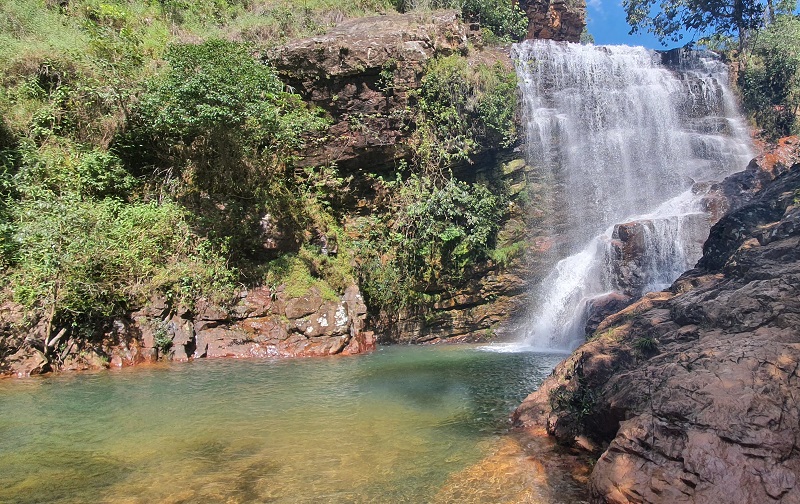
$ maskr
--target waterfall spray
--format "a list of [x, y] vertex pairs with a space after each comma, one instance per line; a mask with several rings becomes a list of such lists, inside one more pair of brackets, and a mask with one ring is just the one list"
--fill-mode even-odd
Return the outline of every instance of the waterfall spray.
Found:
[[[634, 296], [666, 287], [699, 259], [711, 223], [701, 204], [705, 182], [722, 180], [727, 174], [743, 169], [753, 154], [749, 136], [727, 84], [727, 67], [714, 56], [704, 52], [660, 53], [639, 47], [582, 45], [547, 41], [527, 41], [513, 47], [521, 87], [528, 159], [550, 182], [558, 225], [551, 230], [555, 238], [556, 265], [539, 287], [535, 307], [524, 335], [524, 345], [542, 349], [568, 350], [583, 342], [589, 304], [596, 298], [615, 291]], [[635, 247], [635, 258], [620, 265], [619, 257], [632, 254]]]

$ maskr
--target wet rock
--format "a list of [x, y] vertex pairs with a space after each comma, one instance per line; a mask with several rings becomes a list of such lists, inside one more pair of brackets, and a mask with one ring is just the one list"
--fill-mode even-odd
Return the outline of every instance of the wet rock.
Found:
[[800, 232], [797, 225], [800, 165], [795, 165], [758, 190], [715, 225], [704, 248], [705, 255], [696, 268], [685, 273], [668, 291], [653, 293], [603, 321], [597, 328], [603, 334], [577, 349], [513, 415], [518, 426], [544, 426], [561, 444], [574, 445], [578, 435], [586, 435], [603, 448], [590, 478], [593, 502], [710, 502], [786, 503], [800, 501], [800, 406], [800, 384], [797, 373], [800, 366]]
[[733, 211], [750, 202], [758, 192], [762, 190], [766, 185], [777, 177], [787, 172], [794, 165], [800, 161], [800, 139], [796, 136], [781, 138], [775, 145], [764, 146], [762, 153], [751, 161], [745, 170], [727, 177], [722, 183], [715, 187], [711, 194], [723, 198], [725, 211]]
[[635, 300], [630, 296], [617, 292], [611, 292], [611, 293], [589, 300], [587, 310], [588, 316], [585, 330], [587, 337], [593, 336], [597, 330], [600, 324], [604, 321], [606, 317], [623, 309], [631, 304]]

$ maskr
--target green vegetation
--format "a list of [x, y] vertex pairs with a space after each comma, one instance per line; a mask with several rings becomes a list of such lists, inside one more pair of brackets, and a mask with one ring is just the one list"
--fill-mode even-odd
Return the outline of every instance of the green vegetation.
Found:
[[509, 194], [498, 173], [490, 173], [487, 180], [464, 181], [455, 177], [450, 168], [456, 165], [470, 165], [476, 153], [512, 145], [516, 140], [516, 74], [500, 65], [471, 64], [464, 56], [453, 55], [431, 60], [419, 88], [415, 93], [416, 106], [412, 117], [416, 127], [410, 138], [414, 154], [412, 164], [399, 166], [395, 180], [374, 179], [375, 184], [386, 197], [380, 214], [357, 219], [352, 227], [360, 284], [368, 304], [375, 312], [392, 313], [435, 299], [435, 294], [464, 285], [474, 264], [491, 259], [505, 264], [520, 250], [518, 245], [503, 242], [498, 250], [498, 231], [508, 212]]
[[642, 355], [646, 355], [651, 353], [657, 351], [657, 342], [653, 337], [649, 336], [642, 336], [633, 341], [632, 345], [637, 354]]
[[[293, 156], [304, 144], [307, 132], [318, 131], [326, 122], [284, 87], [271, 70], [255, 58], [256, 46], [213, 38], [201, 43], [181, 43], [181, 38], [197, 38], [192, 33], [231, 35], [247, 6], [234, 2], [102, 2], [76, 0], [62, 6], [30, 0], [17, 0], [0, 5], [0, 65], [3, 69], [0, 103], [0, 252], [6, 288], [2, 295], [20, 302], [48, 323], [42, 350], [51, 354], [66, 330], [74, 333], [93, 326], [95, 321], [141, 305], [157, 293], [175, 305], [190, 305], [200, 296], [222, 303], [230, 299], [236, 284], [262, 282], [267, 272], [256, 225], [265, 214], [291, 218], [287, 233], [302, 235], [304, 228], [325, 226], [326, 214], [305, 203], [306, 187], [291, 176]], [[337, 288], [342, 288], [344, 273], [336, 269]]]
[[586, 422], [591, 420], [597, 401], [595, 388], [588, 383], [583, 371], [583, 361], [577, 360], [572, 363], [572, 368], [568, 382], [559, 385], [549, 391], [548, 397], [550, 406], [553, 412], [564, 414], [569, 421], [568, 425], [572, 429], [574, 434], [578, 435], [582, 433]]
[[360, 269], [361, 286], [369, 305], [390, 312], [410, 306], [424, 297], [426, 292], [435, 292], [455, 287], [464, 281], [469, 268], [475, 263], [490, 258], [500, 224], [507, 211], [507, 200], [486, 184], [478, 183], [471, 184], [451, 178], [443, 180], [424, 176], [414, 176], [386, 184], [394, 196], [381, 216], [365, 217], [358, 220], [356, 225], [360, 236], [365, 237], [354, 244], [361, 262]]
[[519, 7], [517, 2], [510, 2], [506, 0], [396, 0], [396, 7], [402, 12], [421, 9], [423, 10], [448, 8], [461, 10], [463, 18], [469, 22], [479, 23], [484, 34], [484, 38], [491, 43], [501, 43], [521, 40], [527, 32], [528, 20], [525, 14]]
[[800, 108], [800, 19], [791, 15], [782, 15], [760, 32], [754, 39], [739, 76], [739, 83], [745, 108], [752, 114], [756, 123], [764, 130], [765, 136], [771, 139], [798, 133], [797, 115]]
[[470, 65], [466, 58], [456, 55], [433, 60], [429, 65], [417, 95], [418, 103], [417, 130], [414, 136], [414, 147], [420, 166], [442, 166], [450, 163], [468, 161], [475, 151], [492, 146], [510, 146], [516, 139], [515, 121], [517, 82], [515, 73], [498, 63], [491, 67], [484, 64]]
[[[225, 305], [240, 286], [269, 285], [297, 297], [313, 287], [333, 300], [358, 278], [374, 311], [404, 306], [465, 279], [473, 263], [495, 257], [507, 262], [513, 243], [496, 252], [497, 230], [509, 207], [505, 189], [497, 180], [461, 181], [449, 172], [450, 165], [470, 163], [478, 151], [514, 143], [515, 77], [507, 68], [468, 64], [462, 55], [432, 61], [408, 117], [416, 157], [401, 165], [391, 182], [370, 174], [378, 190], [388, 192], [380, 213], [354, 220], [345, 203], [354, 175], [341, 175], [335, 165], [298, 169], [295, 158], [313, 142], [324, 141], [328, 119], [284, 85], [260, 55], [290, 37], [319, 33], [349, 17], [413, 8], [456, 7], [482, 24], [493, 41], [520, 38], [526, 23], [519, 10], [500, 0], [480, 0], [438, 5], [401, 5], [389, 0], [305, 0], [300, 7], [289, 0], [158, 0], [72, 0], [68, 2], [13, 0], [0, 4], [0, 254], [5, 300], [14, 299], [47, 325], [41, 349], [57, 360], [58, 344], [76, 336], [89, 337], [99, 321], [137, 308], [156, 296], [188, 309], [200, 297]], [[389, 62], [380, 74], [383, 91], [390, 94], [397, 62]], [[163, 353], [169, 349], [168, 335], [156, 342]]]

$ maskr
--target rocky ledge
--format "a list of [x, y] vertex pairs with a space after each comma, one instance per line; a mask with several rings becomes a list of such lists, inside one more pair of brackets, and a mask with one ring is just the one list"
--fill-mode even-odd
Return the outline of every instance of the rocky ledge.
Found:
[[91, 338], [67, 338], [51, 348], [44, 344], [45, 321], [31, 325], [24, 317], [24, 310], [10, 303], [0, 306], [0, 375], [22, 377], [54, 370], [79, 370], [130, 366], [163, 359], [183, 361], [199, 358], [240, 357], [299, 357], [362, 353], [375, 348], [373, 333], [364, 330], [366, 307], [357, 286], [350, 286], [339, 300], [326, 298], [314, 287], [301, 296], [290, 296], [280, 287], [273, 291], [265, 287], [242, 292], [237, 302], [227, 309], [200, 300], [191, 308], [175, 309], [162, 299], [153, 299], [144, 309], [110, 320], [96, 328]]
[[586, 26], [586, 0], [519, 0], [520, 8], [527, 14], [529, 21], [527, 39], [549, 39], [560, 41], [579, 42], [581, 34]]
[[305, 152], [301, 164], [307, 166], [320, 166], [335, 163], [343, 169], [356, 171], [360, 168], [393, 167], [395, 162], [410, 155], [407, 144], [409, 92], [419, 87], [427, 62], [435, 57], [467, 53], [467, 29], [456, 10], [423, 13], [397, 14], [348, 20], [325, 34], [291, 42], [267, 56], [267, 60], [274, 66], [283, 80], [310, 102], [326, 111], [333, 120], [321, 143]]
[[[777, 159], [763, 157], [745, 172], [729, 178], [721, 187], [744, 189], [743, 196], [731, 202], [732, 210], [713, 227], [698, 266], [680, 277], [668, 290], [650, 294], [600, 323], [592, 338], [555, 369], [550, 378], [518, 408], [513, 417], [518, 428], [533, 430], [542, 426], [561, 444], [584, 447], [599, 454], [589, 481], [594, 503], [689, 502], [800, 503], [800, 306], [800, 164], [786, 165], [787, 160], [796, 163], [796, 153]], [[782, 148], [789, 152], [797, 140], [783, 141]]]

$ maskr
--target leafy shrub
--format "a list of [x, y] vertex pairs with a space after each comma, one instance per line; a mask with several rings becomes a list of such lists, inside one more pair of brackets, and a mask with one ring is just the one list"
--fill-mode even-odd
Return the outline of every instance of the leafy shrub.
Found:
[[414, 147], [421, 164], [431, 166], [442, 166], [450, 163], [469, 160], [470, 155], [479, 150], [510, 146], [516, 139], [515, 117], [517, 94], [516, 74], [498, 63], [491, 67], [481, 63], [471, 67], [465, 58], [457, 55], [434, 59], [429, 65], [417, 95], [418, 107], [417, 128]]
[[510, 2], [506, 0], [465, 0], [462, 9], [465, 19], [471, 21], [477, 21], [483, 29], [491, 34], [496, 42], [509, 42], [522, 40], [527, 33], [528, 19], [525, 13], [521, 10], [517, 1]]
[[66, 196], [76, 199], [111, 197], [124, 198], [138, 185], [138, 181], [126, 171], [117, 157], [103, 149], [94, 149], [85, 152], [70, 142], [65, 140], [51, 142], [39, 148], [25, 142], [19, 149], [20, 167], [13, 182], [15, 191], [24, 199], [48, 199], [54, 196]]
[[51, 200], [34, 200], [21, 202], [14, 210], [16, 225], [14, 239], [18, 246], [11, 277], [16, 300], [34, 308], [52, 307], [63, 320], [74, 320], [84, 317], [112, 315], [144, 301], [157, 290], [179, 302], [190, 302], [196, 296], [203, 295], [218, 299], [231, 292], [233, 276], [220, 252], [212, 249], [189, 229], [183, 210], [173, 203], [126, 204], [114, 199], [87, 201], [64, 197]]
[[437, 290], [446, 285], [456, 285], [463, 280], [472, 264], [489, 258], [500, 224], [507, 210], [507, 200], [483, 184], [471, 184], [454, 179], [440, 181], [424, 176], [412, 176], [408, 180], [389, 183], [395, 195], [384, 221], [374, 219], [361, 219], [359, 233], [362, 239], [354, 244], [361, 262], [359, 270], [361, 279], [360, 283], [370, 306], [393, 310], [409, 305], [419, 294], [429, 290]]
[[293, 157], [304, 145], [308, 136], [324, 127], [325, 121], [303, 103], [298, 95], [287, 92], [273, 70], [252, 57], [250, 45], [214, 39], [200, 44], [180, 44], [169, 46], [165, 57], [170, 66], [164, 73], [152, 81], [131, 114], [127, 130], [116, 139], [114, 147], [133, 173], [149, 178], [155, 190], [173, 195], [195, 215], [191, 222], [197, 231], [218, 244], [228, 244], [237, 265], [262, 259], [264, 252], [260, 242], [259, 221], [267, 212], [297, 228], [287, 231], [298, 235], [303, 226], [304, 210], [293, 179]]
[[768, 138], [774, 139], [798, 132], [797, 115], [800, 105], [800, 19], [790, 15], [778, 16], [775, 22], [759, 32], [752, 49], [752, 57], [739, 76], [739, 84], [742, 94], [744, 107], [752, 116]]
[[453, 8], [460, 9], [465, 20], [479, 23], [489, 37], [489, 42], [501, 43], [521, 40], [527, 34], [528, 20], [526, 15], [519, 7], [518, 2], [505, 0], [396, 0], [396, 6], [399, 11], [406, 12], [417, 9], [430, 9]]
[[[252, 160], [263, 158], [273, 165], [266, 168], [280, 167], [290, 161], [292, 154], [304, 144], [304, 134], [322, 127], [325, 122], [306, 108], [298, 96], [284, 91], [283, 86], [271, 69], [253, 58], [248, 45], [220, 40], [212, 40], [199, 44], [180, 44], [171, 46], [165, 56], [171, 68], [161, 77], [153, 81], [133, 112], [128, 132], [118, 140], [118, 148], [129, 162], [140, 168], [151, 166], [183, 166], [189, 160], [198, 167], [193, 182], [208, 184], [210, 189], [228, 191], [259, 182], [259, 173], [241, 173], [248, 164], [240, 162], [245, 156]], [[141, 157], [142, 149], [154, 153], [156, 158]]]

